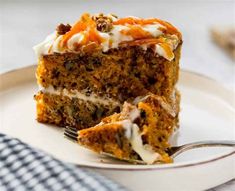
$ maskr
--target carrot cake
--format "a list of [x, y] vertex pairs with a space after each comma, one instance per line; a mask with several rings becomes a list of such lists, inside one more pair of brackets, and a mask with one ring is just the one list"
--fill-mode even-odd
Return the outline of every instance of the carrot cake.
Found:
[[151, 164], [159, 162], [167, 163], [172, 162], [172, 160], [166, 151], [170, 146], [169, 140], [175, 130], [178, 126], [179, 100], [179, 94], [175, 91], [175, 103], [169, 104], [164, 97], [153, 95], [148, 95], [142, 98], [137, 98], [137, 101], [134, 101], [135, 104], [131, 104], [126, 102], [124, 103], [122, 111], [105, 118], [96, 126], [78, 131], [78, 143], [98, 153], [105, 153], [120, 159], [132, 162], [139, 161], [143, 161], [144, 163]]
[[[50, 35], [41, 43], [35, 46], [34, 49], [38, 57], [38, 65], [36, 73], [37, 81], [40, 87], [39, 91], [35, 96], [37, 111], [37, 120], [40, 122], [54, 124], [58, 126], [69, 126], [77, 128], [79, 130], [97, 125], [103, 118], [123, 110], [123, 102], [132, 103], [138, 97], [153, 94], [159, 97], [155, 100], [162, 99], [168, 105], [179, 108], [179, 101], [175, 102], [174, 100], [176, 92], [175, 87], [178, 79], [179, 69], [179, 63], [182, 40], [181, 33], [173, 26], [169, 23], [156, 18], [151, 18], [145, 19], [134, 17], [119, 18], [113, 14], [106, 15], [102, 14], [92, 15], [85, 13], [81, 17], [74, 25], [62, 24], [58, 25], [55, 32]], [[177, 120], [178, 116], [177, 111], [174, 117], [170, 117], [169, 113], [165, 114], [163, 109], [156, 112], [158, 116], [164, 115], [172, 123]], [[136, 123], [140, 128], [147, 129], [142, 124]], [[162, 123], [162, 120], [155, 119], [157, 123]], [[154, 130], [162, 128], [162, 124]], [[128, 154], [122, 155], [129, 158]], [[107, 119], [106, 120], [114, 118], [112, 116]], [[151, 142], [152, 138], [146, 140]]]

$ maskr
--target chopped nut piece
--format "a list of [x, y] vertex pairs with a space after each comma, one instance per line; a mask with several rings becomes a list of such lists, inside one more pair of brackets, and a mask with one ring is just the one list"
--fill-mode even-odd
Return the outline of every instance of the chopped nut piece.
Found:
[[57, 26], [56, 30], [59, 35], [63, 35], [69, 31], [70, 31], [71, 27], [69, 24], [65, 25], [63, 24], [61, 24]]
[[113, 27], [112, 24], [113, 21], [112, 18], [102, 14], [97, 15], [99, 16], [93, 16], [92, 20], [93, 19], [96, 22], [97, 26], [97, 30], [101, 32], [107, 32], [111, 31], [112, 27]]

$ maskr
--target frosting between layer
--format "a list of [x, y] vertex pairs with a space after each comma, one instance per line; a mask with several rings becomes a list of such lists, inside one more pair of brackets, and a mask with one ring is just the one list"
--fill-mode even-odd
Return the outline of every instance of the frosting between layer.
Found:
[[63, 89], [57, 90], [55, 89], [51, 86], [47, 87], [49, 88], [44, 88], [40, 87], [40, 90], [45, 93], [48, 93], [57, 95], [61, 95], [69, 97], [70, 99], [75, 98], [81, 99], [85, 101], [89, 101], [95, 103], [100, 103], [104, 105], [120, 105], [120, 103], [119, 102], [114, 100], [110, 98], [100, 97], [97, 95], [93, 93], [92, 93], [88, 96], [84, 93], [82, 93], [86, 90], [82, 91], [72, 90], [68, 91], [67, 89]]

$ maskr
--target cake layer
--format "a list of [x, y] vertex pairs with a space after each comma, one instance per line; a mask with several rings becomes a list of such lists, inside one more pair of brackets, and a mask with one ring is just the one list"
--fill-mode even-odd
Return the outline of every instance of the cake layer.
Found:
[[121, 112], [103, 119], [100, 124], [90, 128], [78, 131], [78, 142], [82, 145], [98, 153], [107, 153], [117, 158], [131, 161], [136, 160], [141, 160], [148, 164], [151, 164], [157, 162], [162, 162], [167, 163], [172, 161], [172, 160], [165, 151], [170, 147], [169, 141], [174, 131], [178, 126], [179, 100], [179, 94], [176, 94], [176, 100], [174, 104], [167, 103], [164, 97], [149, 95], [139, 99], [139, 102], [135, 105], [125, 102]]
[[106, 96], [116, 100], [122, 103], [125, 101], [130, 101], [138, 96], [145, 95], [149, 92], [168, 98], [171, 94], [178, 79], [179, 64], [181, 44], [174, 50], [175, 58], [171, 61], [169, 61], [160, 56], [156, 56], [156, 55], [151, 48], [144, 50], [137, 46], [132, 46], [111, 50], [105, 53], [98, 51], [87, 53], [82, 52], [78, 53], [70, 53], [47, 55], [44, 56], [40, 59], [37, 71], [37, 76], [38, 82], [41, 86], [46, 87], [52, 86], [56, 89], [61, 88], [65, 88], [69, 90], [74, 90], [81, 91], [85, 89], [89, 92], [97, 94], [99, 96]]
[[119, 111], [121, 106], [119, 103], [104, 99], [91, 97], [81, 94], [75, 94], [74, 91], [72, 95], [65, 91], [59, 91], [51, 93], [44, 90], [39, 92], [35, 97], [37, 104], [37, 119], [39, 122], [48, 123], [54, 124], [62, 127], [67, 126], [75, 127], [81, 129], [89, 127], [99, 123], [102, 118], [112, 114]]
[[[59, 126], [68, 126], [75, 127], [79, 129], [87, 128], [98, 124], [101, 120], [103, 118], [121, 110], [122, 104], [109, 98], [99, 97], [93, 94], [91, 95], [87, 95], [80, 92], [69, 92], [65, 89], [61, 90], [55, 90], [50, 87], [49, 89], [45, 89], [39, 92], [35, 97], [37, 104], [37, 120], [40, 122], [55, 124]], [[175, 89], [173, 93], [170, 97], [170, 104], [176, 112], [178, 116], [180, 98], [178, 91]], [[139, 96], [134, 101], [134, 103], [141, 101]], [[178, 117], [176, 118], [178, 121]]]

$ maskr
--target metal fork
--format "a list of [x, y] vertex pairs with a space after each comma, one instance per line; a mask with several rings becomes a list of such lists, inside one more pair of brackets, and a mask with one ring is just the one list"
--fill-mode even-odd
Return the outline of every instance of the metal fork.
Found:
[[[208, 141], [203, 141], [186, 144], [179, 146], [174, 146], [167, 149], [166, 151], [169, 155], [170, 157], [174, 158], [180, 154], [186, 151], [193, 149], [205, 147], [234, 147], [235, 149], [235, 141], [222, 140], [214, 141], [215, 140], [211, 141], [210, 140]], [[77, 142], [78, 134], [77, 129], [72, 127], [66, 127], [64, 131], [64, 136], [70, 140]], [[134, 163], [142, 164], [146, 164], [144, 161], [131, 159], [122, 159], [122, 160]], [[103, 153], [105, 152], [101, 153], [110, 157], [116, 158], [115, 156], [109, 153]]]
[[202, 141], [190, 143], [179, 146], [174, 146], [167, 149], [166, 152], [173, 158], [174, 158], [180, 154], [186, 151], [193, 149], [205, 147], [234, 147], [235, 149], [235, 141], [225, 140], [209, 140], [207, 141]]

